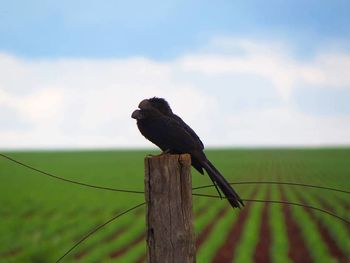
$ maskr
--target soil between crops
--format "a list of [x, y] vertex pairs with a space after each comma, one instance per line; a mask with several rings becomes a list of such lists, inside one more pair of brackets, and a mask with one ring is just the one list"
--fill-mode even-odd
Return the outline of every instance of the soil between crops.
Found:
[[[306, 263], [313, 262], [308, 251], [305, 243], [303, 238], [301, 234], [301, 230], [298, 223], [294, 219], [292, 215], [291, 210], [289, 205], [282, 205], [283, 215], [284, 213], [285, 223], [287, 228], [287, 232], [289, 240], [289, 250], [288, 255], [290, 259], [294, 262], [302, 263]], [[281, 196], [282, 201], [288, 201], [285, 193], [282, 187], [278, 186]]]
[[[270, 204], [266, 203], [265, 203], [263, 207], [262, 214], [260, 229], [259, 236], [260, 238], [256, 247], [254, 257], [255, 262], [263, 263], [267, 263], [271, 262], [270, 258], [270, 254], [271, 236], [269, 223], [270, 219], [269, 214], [270, 209]], [[266, 194], [266, 200], [270, 200], [270, 190], [269, 188]]]
[[[217, 251], [212, 261], [214, 263], [221, 263], [232, 262], [232, 261], [234, 257], [236, 247], [240, 239], [245, 223], [250, 211], [251, 207], [251, 203], [248, 203], [240, 212], [237, 219], [230, 229], [226, 239], [219, 249]], [[252, 199], [256, 196], [257, 192], [257, 188], [255, 188], [252, 195], [251, 196]]]

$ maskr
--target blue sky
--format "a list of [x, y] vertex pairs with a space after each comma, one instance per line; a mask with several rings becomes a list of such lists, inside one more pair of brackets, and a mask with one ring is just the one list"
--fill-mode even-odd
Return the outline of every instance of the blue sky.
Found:
[[295, 52], [303, 56], [307, 56], [324, 47], [338, 45], [338, 48], [348, 49], [350, 30], [349, 1], [161, 1], [35, 1], [3, 1], [1, 5], [0, 22], [0, 50], [27, 57], [39, 58], [46, 57], [116, 57], [143, 56], [159, 59], [167, 59], [200, 47], [214, 36], [221, 35], [229, 35], [235, 37], [240, 37], [264, 39], [274, 39], [286, 41], [291, 45]]
[[193, 126], [207, 146], [299, 146], [350, 145], [350, 41], [350, 1], [51, 1], [34, 1], [7, 1], [1, 3], [0, 18], [0, 125], [0, 148], [51, 148], [138, 147], [151, 146], [138, 132], [130, 114], [144, 97], [161, 96], [167, 98], [172, 108]]

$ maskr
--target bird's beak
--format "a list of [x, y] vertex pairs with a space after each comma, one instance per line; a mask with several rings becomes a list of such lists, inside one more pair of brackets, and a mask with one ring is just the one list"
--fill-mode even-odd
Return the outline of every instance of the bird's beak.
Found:
[[140, 108], [136, 110], [132, 113], [131, 117], [138, 120], [144, 118], [144, 113], [143, 115], [142, 110], [148, 110], [152, 108], [152, 106], [148, 99], [145, 99], [141, 101], [138, 106]]
[[140, 110], [136, 110], [132, 113], [131, 117], [135, 119], [141, 119], [142, 118], [142, 114]]

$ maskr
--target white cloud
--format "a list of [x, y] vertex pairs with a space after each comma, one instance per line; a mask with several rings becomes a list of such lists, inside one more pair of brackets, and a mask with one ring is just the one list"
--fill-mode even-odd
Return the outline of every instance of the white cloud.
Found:
[[144, 98], [156, 96], [166, 97], [177, 109], [191, 120], [204, 113], [205, 119], [210, 117], [211, 105], [215, 104], [209, 95], [201, 92], [199, 88], [182, 82], [173, 83], [171, 75], [172, 71], [172, 65], [141, 58], [105, 60], [76, 60], [72, 59], [49, 61], [51, 60], [29, 61], [7, 55], [0, 55], [0, 70], [6, 69], [9, 74], [1, 76], [0, 101], [0, 107], [10, 108], [16, 111], [19, 119], [25, 120], [28, 125], [26, 130], [9, 131], [0, 129], [0, 147], [103, 147], [152, 145], [144, 140], [137, 130], [134, 120], [130, 117], [133, 110], [137, 108], [138, 103]]
[[[281, 97], [286, 100], [289, 98], [296, 83], [301, 83], [318, 85], [322, 86], [345, 87], [350, 88], [350, 58], [350, 54], [333, 54], [322, 53], [310, 61], [301, 61], [291, 56], [288, 52], [288, 48], [280, 44], [259, 42], [239, 39], [221, 38], [213, 40], [214, 53], [208, 52], [188, 55], [180, 59], [180, 63], [183, 68], [190, 72], [198, 72], [204, 74], [211, 74], [215, 75], [222, 74], [241, 74], [245, 73], [257, 75], [270, 80]], [[220, 48], [239, 51], [231, 54], [226, 52], [221, 53]]]
[[256, 111], [248, 111], [236, 116], [229, 116], [227, 119], [227, 130], [233, 132], [227, 133], [226, 140], [231, 141], [233, 145], [254, 146], [262, 146], [271, 145], [275, 146], [282, 145], [309, 145], [313, 146], [326, 145], [341, 145], [345, 143], [350, 144], [350, 138], [349, 134], [350, 130], [350, 116], [342, 117], [326, 117], [312, 116], [287, 107], [275, 108]]
[[47, 88], [43, 89], [40, 89], [27, 96], [16, 96], [4, 91], [0, 91], [0, 104], [7, 107], [16, 109], [23, 120], [23, 121], [37, 123], [46, 123], [62, 117], [61, 112], [62, 114], [63, 91], [53, 88]]
[[[145, 58], [111, 59], [79, 59], [33, 60], [23, 59], [6, 54], [0, 54], [0, 105], [0, 109], [8, 108], [16, 112], [17, 119], [28, 124], [17, 129], [0, 128], [0, 148], [40, 147], [124, 147], [151, 146], [139, 133], [134, 122], [129, 116], [143, 98], [158, 96], [167, 98], [176, 113], [182, 116], [198, 133], [207, 145], [300, 145], [339, 144], [350, 143], [350, 116], [331, 116], [325, 117], [308, 115], [295, 109], [289, 99], [296, 84], [301, 82], [305, 85], [318, 85], [327, 88], [350, 88], [350, 78], [348, 72], [350, 61], [350, 54], [323, 53], [308, 61], [301, 61], [292, 56], [283, 45], [244, 40], [226, 39], [215, 39], [208, 50], [184, 55], [170, 61], [161, 62]], [[263, 97], [267, 92], [265, 85], [270, 85], [279, 103], [265, 103], [256, 105], [255, 101], [269, 100], [271, 97]], [[267, 81], [263, 87], [259, 81], [243, 82], [239, 77], [244, 75], [251, 79], [257, 77]], [[252, 95], [240, 97], [243, 89], [248, 90]], [[236, 105], [230, 105], [238, 102], [247, 106], [237, 110]], [[250, 99], [255, 96], [253, 105]]]
[[325, 53], [318, 56], [313, 62], [311, 66], [315, 68], [315, 72], [318, 71], [318, 77], [312, 79], [311, 81], [315, 84], [327, 86], [332, 87], [345, 87], [350, 89], [350, 54], [334, 53]]

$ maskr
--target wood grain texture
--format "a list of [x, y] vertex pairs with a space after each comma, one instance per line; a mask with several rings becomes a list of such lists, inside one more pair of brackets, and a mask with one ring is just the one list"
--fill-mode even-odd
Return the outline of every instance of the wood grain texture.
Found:
[[147, 262], [152, 263], [192, 263], [196, 262], [195, 251], [195, 237], [193, 228], [192, 199], [191, 166], [191, 159], [189, 154], [175, 155], [166, 154], [159, 156], [149, 156], [145, 158], [145, 194], [147, 206], [146, 218], [147, 234]]

